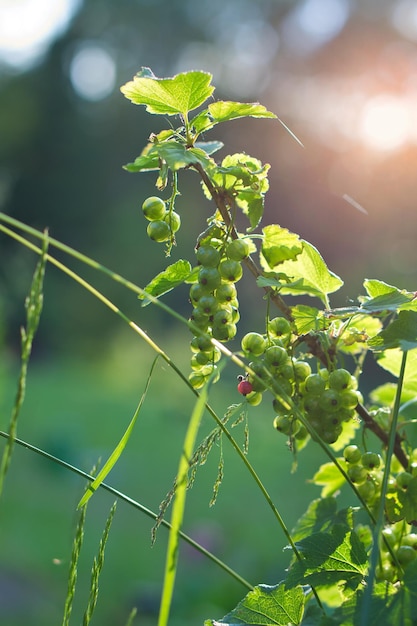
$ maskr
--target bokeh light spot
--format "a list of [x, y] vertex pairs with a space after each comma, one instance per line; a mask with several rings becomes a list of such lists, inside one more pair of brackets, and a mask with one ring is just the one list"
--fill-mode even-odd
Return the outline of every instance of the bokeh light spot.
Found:
[[19, 70], [28, 69], [38, 62], [47, 49], [51, 41], [64, 30], [80, 5], [80, 0], [27, 0], [1, 0], [0, 5], [0, 60], [12, 67]]
[[349, 19], [351, 9], [349, 0], [304, 0], [304, 2], [298, 4], [283, 22], [284, 34], [288, 46], [298, 53], [307, 54], [331, 40], [339, 34]]
[[359, 127], [359, 134], [362, 141], [370, 147], [377, 150], [393, 150], [402, 147], [407, 140], [409, 135], [410, 118], [408, 108], [406, 103], [403, 99], [387, 94], [381, 94], [369, 100], [365, 105], [362, 111]]
[[82, 98], [91, 101], [98, 101], [103, 99], [110, 95], [114, 88], [116, 79], [116, 64], [110, 52], [102, 46], [97, 44], [89, 43], [81, 46], [75, 53], [70, 63], [69, 73], [72, 85], [77, 94]]

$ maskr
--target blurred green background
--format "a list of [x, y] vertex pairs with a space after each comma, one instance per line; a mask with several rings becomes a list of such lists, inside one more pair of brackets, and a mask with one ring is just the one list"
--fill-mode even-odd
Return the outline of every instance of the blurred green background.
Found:
[[[222, 155], [242, 150], [272, 165], [265, 218], [293, 230], [318, 247], [331, 269], [345, 279], [345, 286], [332, 300], [332, 306], [342, 306], [359, 295], [363, 278], [378, 278], [410, 290], [415, 288], [417, 261], [415, 202], [417, 183], [417, 4], [410, 0], [258, 0], [118, 0], [1, 0], [0, 5], [0, 210], [52, 235], [142, 286], [166, 264], [163, 248], [148, 240], [140, 207], [143, 199], [155, 191], [153, 174], [131, 175], [121, 168], [139, 154], [150, 133], [166, 127], [168, 120], [150, 116], [123, 98], [118, 88], [145, 65], [159, 77], [194, 68], [212, 72], [216, 98], [261, 102], [278, 115], [304, 143], [304, 149], [275, 121], [245, 120], [218, 128], [207, 137], [224, 140]], [[152, 352], [95, 299], [50, 266], [46, 277], [44, 310], [30, 369], [26, 401], [19, 425], [19, 436], [88, 471], [100, 458], [105, 459], [128, 423], [141, 394], [153, 357]], [[81, 480], [24, 450], [16, 449], [0, 508], [0, 602], [3, 622], [9, 626], [58, 624], [62, 615], [69, 555], [76, 521], [75, 507], [84, 487]], [[278, 582], [288, 559], [281, 551], [286, 541], [241, 464], [225, 444], [225, 481], [214, 509], [208, 507], [218, 459], [218, 449], [201, 470], [189, 498], [185, 528], [252, 582]], [[195, 399], [164, 366], [159, 365], [134, 436], [108, 482], [155, 510], [171, 486], [187, 422]], [[155, 624], [163, 570], [166, 531], [161, 528], [156, 546], [150, 547], [151, 520], [120, 502], [110, 537], [95, 624], [124, 624], [131, 607], [138, 605], [141, 624]], [[310, 497], [319, 495], [306, 481], [322, 460], [312, 446], [301, 456], [299, 472], [288, 477], [291, 458], [282, 439], [271, 435], [272, 408], [265, 404], [250, 411], [250, 457], [291, 527]], [[15, 391], [23, 304], [35, 263], [35, 256], [0, 234], [1, 427], [6, 430]], [[207, 617], [220, 617], [238, 601], [245, 590], [185, 546], [182, 552], [172, 623], [200, 623]], [[71, 264], [152, 335], [186, 371], [189, 358], [187, 332], [153, 307], [141, 309], [133, 295], [76, 262]], [[195, 236], [203, 230], [210, 208], [193, 173], [184, 172], [180, 180], [181, 256], [192, 259]], [[74, 619], [77, 624], [86, 602], [90, 567], [112, 499], [100, 492], [90, 504]], [[257, 293], [250, 279], [241, 282], [242, 332], [262, 327], [264, 311], [251, 305]], [[221, 415], [236, 399], [234, 368], [228, 366], [223, 382], [213, 389], [213, 403]], [[165, 299], [184, 315], [189, 314], [185, 289]], [[201, 434], [213, 427], [206, 415]], [[180, 256], [174, 248], [172, 261]]]

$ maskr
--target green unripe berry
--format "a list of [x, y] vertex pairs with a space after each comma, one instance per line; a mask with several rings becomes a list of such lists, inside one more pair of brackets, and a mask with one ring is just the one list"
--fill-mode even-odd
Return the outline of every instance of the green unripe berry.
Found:
[[221, 258], [221, 253], [217, 249], [212, 246], [208, 245], [201, 245], [197, 250], [196, 255], [198, 263], [203, 266], [208, 267], [216, 267], [219, 265]]
[[341, 404], [343, 408], [350, 409], [355, 409], [359, 401], [358, 392], [354, 390], [348, 389], [340, 393]]
[[401, 544], [404, 545], [411, 546], [416, 552], [417, 550], [417, 534], [415, 533], [410, 533], [407, 535], [403, 536], [401, 540]]
[[324, 430], [324, 432], [320, 433], [321, 435], [322, 440], [326, 443], [331, 445], [332, 444], [336, 442], [342, 431], [341, 425], [337, 426], [333, 429], [329, 430]]
[[199, 302], [200, 298], [204, 295], [207, 295], [207, 291], [203, 288], [203, 286], [198, 283], [196, 283], [191, 285], [189, 293], [191, 304], [195, 305]]
[[362, 455], [361, 460], [362, 465], [366, 468], [370, 470], [377, 469], [380, 467], [382, 459], [381, 458], [379, 454], [371, 452], [367, 452]]
[[219, 269], [220, 273], [223, 280], [232, 283], [238, 282], [241, 278], [243, 274], [242, 266], [239, 262], [230, 259], [226, 259], [220, 262]]
[[325, 387], [325, 382], [322, 377], [318, 374], [311, 374], [304, 380], [304, 387], [306, 392], [308, 393], [320, 395], [324, 391]]
[[220, 285], [221, 281], [221, 276], [217, 268], [211, 267], [206, 267], [202, 266], [199, 270], [198, 277], [198, 281], [202, 286], [208, 290], [213, 291]]
[[303, 399], [303, 405], [304, 409], [308, 415], [308, 417], [312, 416], [316, 416], [321, 413], [320, 402], [320, 397], [314, 394], [306, 394]]
[[294, 418], [288, 415], [277, 415], [274, 419], [273, 425], [275, 429], [284, 434], [289, 435], [293, 433], [296, 426]]
[[169, 211], [166, 216], [165, 214], [164, 220], [168, 225], [172, 234], [176, 232], [180, 229], [181, 223], [181, 219], [179, 214], [174, 211]]
[[311, 373], [311, 368], [309, 364], [305, 361], [296, 361], [293, 363], [294, 373], [294, 379], [299, 382], [303, 382]]
[[201, 334], [195, 338], [195, 343], [199, 349], [199, 350], [204, 351], [208, 351], [212, 350], [214, 346], [213, 345], [209, 336]]
[[207, 294], [202, 296], [198, 302], [197, 307], [201, 310], [207, 315], [210, 316], [214, 314], [218, 307], [218, 303], [216, 298], [212, 294]]
[[213, 337], [219, 341], [224, 342], [228, 341], [234, 338], [237, 332], [237, 328], [235, 324], [231, 323], [227, 323], [220, 326], [214, 326], [212, 329], [212, 333]]
[[277, 346], [271, 346], [265, 350], [265, 360], [267, 364], [275, 368], [279, 368], [286, 363], [287, 363], [289, 359], [287, 351], [283, 347]]
[[228, 258], [237, 261], [241, 261], [248, 257], [250, 248], [248, 243], [242, 239], [235, 239], [227, 245], [226, 250], [226, 254]]
[[416, 559], [417, 555], [416, 551], [411, 546], [407, 545], [402, 545], [396, 550], [396, 555], [399, 563], [405, 567], [409, 564]]
[[340, 393], [333, 389], [326, 389], [321, 396], [319, 402], [321, 407], [323, 411], [328, 412], [333, 412], [337, 411], [340, 407], [341, 403]]
[[338, 391], [346, 390], [351, 388], [352, 382], [352, 378], [350, 372], [344, 369], [337, 369], [337, 370], [330, 372], [328, 381], [329, 387]]
[[356, 484], [360, 484], [364, 482], [367, 478], [368, 474], [368, 470], [360, 465], [353, 465], [348, 468], [347, 473], [352, 483]]
[[227, 302], [225, 303], [230, 303], [235, 300], [237, 296], [237, 292], [235, 286], [231, 283], [222, 283], [216, 290], [215, 294], [217, 299], [220, 303]]
[[242, 349], [246, 354], [254, 356], [258, 356], [262, 355], [265, 351], [266, 345], [266, 341], [264, 337], [258, 333], [254, 332], [249, 332], [243, 337], [241, 341], [241, 345]]
[[402, 472], [397, 475], [396, 480], [398, 489], [406, 490], [408, 488], [409, 484], [413, 477], [411, 473], [407, 472]]
[[206, 376], [203, 374], [199, 372], [194, 371], [190, 373], [189, 377], [189, 381], [194, 389], [198, 389], [204, 386], [204, 385], [206, 381]]
[[169, 240], [171, 236], [171, 232], [168, 225], [165, 221], [159, 220], [155, 220], [157, 221], [152, 221], [148, 224], [147, 229], [147, 233], [150, 238], [151, 239], [157, 242], [164, 242]]
[[154, 196], [146, 198], [142, 205], [142, 210], [145, 217], [150, 221], [162, 220], [166, 213], [166, 206], [164, 201], [161, 198]]
[[359, 463], [362, 457], [362, 454], [358, 446], [352, 444], [350, 445], [349, 445], [344, 448], [343, 455], [346, 461], [351, 464]]
[[257, 406], [262, 402], [263, 396], [261, 392], [257, 392], [253, 391], [246, 396], [246, 401], [252, 406]]
[[221, 308], [216, 311], [213, 317], [212, 323], [213, 327], [219, 327], [233, 322], [233, 313], [231, 309]]
[[291, 333], [291, 326], [287, 319], [283, 317], [277, 317], [272, 319], [268, 323], [268, 331], [271, 336], [279, 338], [283, 336], [289, 336]]

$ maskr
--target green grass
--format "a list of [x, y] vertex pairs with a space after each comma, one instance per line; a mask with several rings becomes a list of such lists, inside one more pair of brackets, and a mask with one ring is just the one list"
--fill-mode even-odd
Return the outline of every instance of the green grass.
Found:
[[[76, 507], [85, 487], [84, 480], [21, 447], [16, 447], [2, 497], [0, 521], [1, 541], [0, 575], [20, 589], [20, 600], [3, 610], [8, 626], [44, 626], [61, 624], [72, 541], [76, 526]], [[103, 363], [34, 363], [29, 369], [27, 395], [18, 426], [19, 437], [87, 471], [100, 460], [105, 461], [130, 421], [142, 392], [153, 355], [139, 348], [136, 352], [126, 352], [124, 358], [112, 355]], [[198, 472], [195, 484], [188, 496], [183, 530], [197, 539], [208, 537], [211, 550], [253, 584], [279, 582], [289, 557], [281, 553], [286, 541], [246, 469], [225, 440], [225, 478], [214, 508], [208, 506], [217, 472], [218, 448], [214, 449], [207, 463]], [[172, 485], [187, 424], [196, 398], [165, 365], [159, 364], [128, 447], [105, 481], [155, 511]], [[162, 582], [167, 538], [167, 529], [159, 528], [156, 544], [151, 548], [150, 535], [153, 521], [125, 503], [119, 503], [108, 542], [97, 607], [92, 623], [107, 626], [126, 623], [131, 608], [139, 601], [139, 615], [133, 623], [155, 624]], [[320, 452], [312, 447], [302, 456], [298, 473], [288, 479], [288, 469], [292, 461], [283, 437], [272, 430], [272, 408], [266, 399], [261, 406], [250, 410], [250, 438], [249, 457], [290, 528], [302, 512], [304, 498], [298, 498], [300, 484], [314, 496], [320, 494], [305, 482], [320, 462]], [[171, 621], [171, 625], [203, 623], [204, 618], [221, 616], [241, 598], [244, 589], [216, 566], [184, 544], [181, 548]], [[89, 502], [72, 623], [79, 624], [87, 603], [91, 566], [114, 497], [100, 489]], [[230, 384], [221, 383], [213, 388], [211, 402], [221, 415], [228, 405], [241, 401], [236, 391], [235, 372], [229, 371]], [[10, 370], [3, 375], [1, 427], [6, 429], [15, 387], [14, 375]], [[212, 419], [206, 412], [199, 440], [213, 428]], [[243, 442], [243, 429], [242, 425], [233, 430], [234, 436]]]

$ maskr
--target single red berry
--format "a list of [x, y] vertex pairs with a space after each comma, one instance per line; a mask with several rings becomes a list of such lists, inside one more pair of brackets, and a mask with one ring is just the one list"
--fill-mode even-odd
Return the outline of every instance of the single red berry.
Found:
[[240, 393], [244, 396], [248, 395], [249, 394], [253, 391], [253, 389], [252, 385], [248, 380], [244, 379], [239, 382], [237, 388], [239, 392]]

